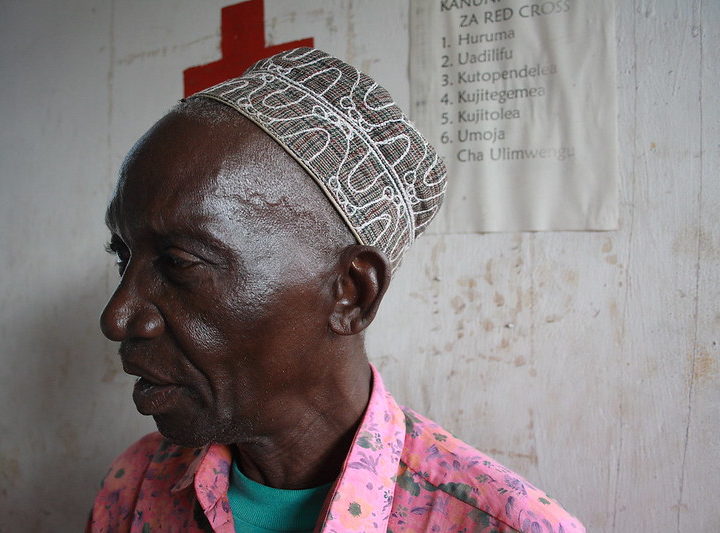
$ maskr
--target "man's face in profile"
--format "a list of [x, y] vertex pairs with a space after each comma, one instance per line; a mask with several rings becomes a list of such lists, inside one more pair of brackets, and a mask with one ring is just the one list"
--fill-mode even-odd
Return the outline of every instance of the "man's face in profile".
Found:
[[327, 318], [334, 302], [328, 282], [333, 266], [309, 243], [303, 227], [303, 210], [312, 205], [311, 190], [287, 191], [268, 196], [268, 182], [298, 179], [287, 174], [304, 172], [284, 151], [249, 122], [212, 124], [171, 113], [154, 126], [127, 156], [107, 217], [113, 251], [117, 253], [121, 279], [100, 320], [105, 336], [119, 342], [124, 370], [140, 377], [132, 395], [140, 413], [153, 415], [162, 434], [176, 442], [192, 446], [213, 442], [239, 442], [268, 432], [300, 415], [297, 397], [308, 394], [323, 377], [322, 362], [316, 360], [312, 349], [327, 332]]

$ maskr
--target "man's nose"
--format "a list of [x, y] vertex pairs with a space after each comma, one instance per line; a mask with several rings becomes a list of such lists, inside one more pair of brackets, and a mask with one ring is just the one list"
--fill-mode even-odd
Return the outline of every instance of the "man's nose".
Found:
[[149, 339], [159, 336], [164, 330], [164, 320], [160, 312], [154, 303], [150, 301], [147, 289], [143, 289], [143, 284], [139, 282], [135, 273], [126, 271], [120, 283], [101, 314], [100, 323], [103, 334], [109, 339], [115, 341]]

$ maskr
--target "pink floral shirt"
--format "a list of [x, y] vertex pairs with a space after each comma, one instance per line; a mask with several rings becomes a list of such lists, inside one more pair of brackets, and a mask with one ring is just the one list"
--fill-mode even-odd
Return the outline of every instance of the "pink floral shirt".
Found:
[[[367, 409], [348, 456], [320, 514], [315, 531], [326, 533], [355, 532], [484, 532], [578, 533], [586, 531], [581, 523], [547, 495], [513, 472], [454, 437], [435, 423], [408, 409], [401, 409], [384, 387], [378, 372], [373, 368], [373, 388]], [[189, 449], [172, 444], [156, 432], [139, 440], [114, 461], [95, 500], [87, 531], [96, 532], [212, 531], [230, 533], [235, 531], [227, 496], [231, 455], [228, 447], [214, 443], [199, 449]]]

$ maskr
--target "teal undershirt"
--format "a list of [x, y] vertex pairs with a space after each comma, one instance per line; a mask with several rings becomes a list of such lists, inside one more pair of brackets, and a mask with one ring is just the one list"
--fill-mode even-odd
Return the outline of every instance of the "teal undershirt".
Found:
[[309, 489], [292, 490], [272, 488], [258, 483], [248, 478], [239, 470], [237, 463], [233, 460], [228, 497], [234, 520], [236, 533], [298, 532], [312, 532], [331, 484]]

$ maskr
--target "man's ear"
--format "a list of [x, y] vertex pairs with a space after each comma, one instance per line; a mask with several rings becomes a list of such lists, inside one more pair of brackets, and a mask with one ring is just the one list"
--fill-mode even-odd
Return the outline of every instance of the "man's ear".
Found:
[[335, 304], [329, 319], [329, 324], [332, 331], [339, 335], [352, 335], [360, 333], [372, 322], [390, 281], [391, 273], [389, 262], [384, 253], [375, 247], [358, 245], [351, 245], [344, 250], [338, 262], [338, 275], [334, 285], [334, 292]]

